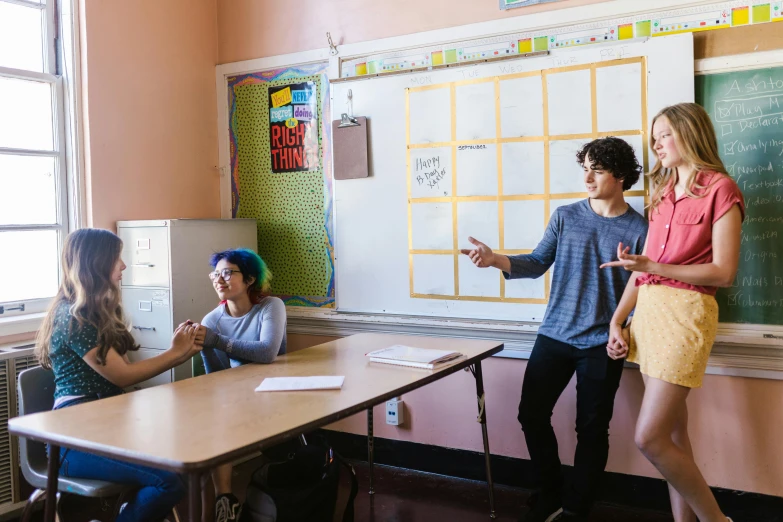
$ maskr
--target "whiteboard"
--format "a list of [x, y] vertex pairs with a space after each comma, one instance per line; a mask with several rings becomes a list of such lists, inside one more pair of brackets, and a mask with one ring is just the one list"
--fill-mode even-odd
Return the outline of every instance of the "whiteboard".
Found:
[[[335, 244], [336, 304], [339, 311], [527, 321], [541, 321], [545, 310], [548, 287], [547, 279], [503, 281], [499, 270], [475, 268], [465, 256], [455, 255], [456, 249], [468, 247], [467, 236], [473, 236], [506, 253], [529, 252], [539, 242], [550, 215], [559, 206], [586, 198], [581, 169], [574, 158], [575, 149], [599, 133], [617, 133], [633, 146], [640, 161], [644, 161], [648, 120], [664, 106], [694, 100], [694, 84], [692, 35], [684, 34], [614, 45], [616, 62], [602, 61], [602, 45], [557, 51], [545, 56], [333, 84], [333, 113], [346, 112], [349, 89], [354, 114], [369, 118], [371, 177], [363, 179], [335, 181]], [[644, 211], [644, 184], [641, 180], [626, 199], [637, 211]]]

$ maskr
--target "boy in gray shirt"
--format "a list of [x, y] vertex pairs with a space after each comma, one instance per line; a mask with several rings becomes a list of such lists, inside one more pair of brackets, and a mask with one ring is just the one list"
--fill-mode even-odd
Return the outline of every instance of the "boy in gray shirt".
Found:
[[[551, 217], [542, 240], [531, 254], [507, 256], [493, 253], [486, 245], [472, 238], [473, 249], [462, 250], [479, 268], [494, 267], [502, 270], [506, 279], [540, 277], [554, 264], [549, 303], [525, 372], [518, 418], [522, 427], [540, 490], [531, 497], [530, 510], [520, 520], [526, 522], [587, 521], [608, 456], [608, 430], [624, 360], [610, 360], [606, 351], [610, 320], [631, 274], [624, 270], [599, 270], [599, 264], [614, 259], [618, 242], [628, 246], [633, 254], [642, 254], [647, 231], [647, 220], [625, 202], [623, 193], [637, 182], [642, 170], [630, 145], [618, 138], [610, 137], [595, 140], [585, 145], [575, 156], [583, 167], [588, 199], [557, 208]], [[577, 442], [573, 479], [568, 487], [564, 486], [556, 438], [551, 423], [554, 406], [575, 372], [577, 377]]]

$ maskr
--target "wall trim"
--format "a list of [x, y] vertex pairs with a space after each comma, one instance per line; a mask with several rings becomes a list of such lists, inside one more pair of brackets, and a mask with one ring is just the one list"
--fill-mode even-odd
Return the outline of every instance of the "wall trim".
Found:
[[[366, 332], [433, 336], [502, 341], [506, 348], [494, 357], [516, 359], [528, 359], [538, 331], [538, 323], [396, 315], [348, 313], [330, 310], [287, 307], [287, 329], [289, 334], [314, 335], [342, 337]], [[778, 344], [759, 345], [754, 343], [751, 336], [744, 342], [727, 342], [720, 338], [732, 339], [730, 328], [720, 327], [718, 341], [714, 346], [706, 374], [783, 380], [783, 347]], [[637, 367], [629, 363], [628, 367]]]
[[695, 60], [694, 66], [695, 74], [710, 74], [777, 66], [783, 65], [783, 49], [774, 50], [740, 54], [700, 59]]
[[0, 317], [0, 337], [36, 332], [39, 328], [46, 314], [44, 311], [37, 313], [31, 313], [5, 317]]

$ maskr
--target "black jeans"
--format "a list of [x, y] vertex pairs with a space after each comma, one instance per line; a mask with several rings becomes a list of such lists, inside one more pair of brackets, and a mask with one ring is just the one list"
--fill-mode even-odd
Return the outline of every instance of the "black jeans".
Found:
[[[538, 334], [524, 377], [518, 419], [522, 426], [533, 466], [541, 490], [555, 494], [563, 492], [563, 509], [586, 516], [593, 505], [600, 479], [606, 465], [608, 454], [608, 430], [613, 411], [614, 400], [622, 373], [624, 360], [613, 360], [608, 357], [605, 344], [584, 350]], [[577, 415], [576, 422], [577, 442], [572, 483], [564, 489], [563, 478], [556, 437], [551, 424], [551, 418], [555, 404], [575, 372], [577, 376]]]

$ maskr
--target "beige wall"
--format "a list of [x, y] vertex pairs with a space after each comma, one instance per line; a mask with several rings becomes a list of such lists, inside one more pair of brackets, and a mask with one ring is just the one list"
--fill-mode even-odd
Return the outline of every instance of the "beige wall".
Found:
[[284, 2], [264, 0], [218, 0], [219, 63], [224, 63], [327, 47], [326, 32], [330, 32], [335, 43], [340, 45], [517, 16], [602, 2], [607, 0], [569, 0], [501, 11], [498, 0], [300, 0], [293, 2]]
[[215, 73], [217, 58], [216, 0], [82, 0], [82, 58], [87, 161], [89, 222], [96, 227], [114, 229], [116, 220], [175, 218], [220, 218]]
[[[696, 459], [709, 484], [719, 487], [783, 496], [783, 382], [768, 380], [718, 376], [706, 376], [703, 388], [694, 391], [689, 398], [690, 430]], [[476, 422], [475, 381], [470, 373], [460, 372], [404, 396], [405, 408], [405, 426], [387, 426], [382, 405], [375, 408], [374, 435], [379, 437], [483, 452], [480, 426]], [[483, 363], [489, 438], [492, 453], [517, 458], [529, 458], [522, 433], [516, 418], [526, 361], [500, 358], [492, 358]], [[653, 466], [641, 455], [634, 443], [634, 429], [643, 393], [641, 376], [637, 370], [625, 370], [617, 396], [610, 432], [610, 455], [607, 469], [612, 472], [661, 478]], [[576, 392], [572, 381], [555, 409], [552, 421], [558, 440], [563, 464], [572, 464], [576, 440], [574, 428], [576, 409]], [[328, 428], [359, 434], [366, 434], [366, 414], [359, 414], [332, 425]], [[328, 341], [333, 338], [289, 334], [289, 343], [299, 349]]]

